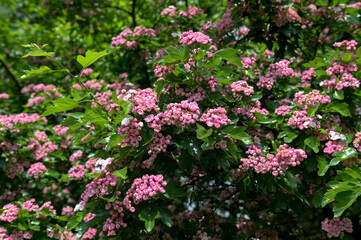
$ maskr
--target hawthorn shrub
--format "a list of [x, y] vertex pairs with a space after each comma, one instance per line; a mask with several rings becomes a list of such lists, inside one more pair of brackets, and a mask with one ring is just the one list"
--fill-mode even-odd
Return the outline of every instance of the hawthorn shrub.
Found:
[[[361, 149], [361, 109], [360, 72], [361, 58], [359, 18], [361, 4], [347, 1], [235, 1], [223, 1], [224, 14], [213, 18], [206, 15], [216, 12], [209, 2], [175, 2], [165, 1], [149, 2], [149, 6], [157, 12], [154, 22], [145, 21], [150, 12], [132, 0], [129, 13], [123, 4], [110, 5], [129, 14], [129, 23], [111, 37], [93, 37], [106, 42], [103, 49], [88, 50], [72, 59], [73, 54], [84, 47], [80, 42], [68, 56], [62, 46], [30, 43], [22, 46], [28, 48], [22, 61], [31, 66], [16, 78], [6, 61], [1, 59], [3, 70], [1, 77], [9, 76], [1, 85], [0, 146], [0, 239], [324, 239], [336, 237], [342, 239], [357, 239], [360, 233], [361, 171], [359, 158]], [[94, 0], [99, 16], [109, 17], [102, 9], [110, 6]], [[44, 11], [58, 9], [61, 5], [44, 1]], [[66, 4], [70, 13], [83, 8], [76, 2]], [[10, 60], [19, 53], [9, 53]], [[9, 19], [18, 19], [9, 13]]]

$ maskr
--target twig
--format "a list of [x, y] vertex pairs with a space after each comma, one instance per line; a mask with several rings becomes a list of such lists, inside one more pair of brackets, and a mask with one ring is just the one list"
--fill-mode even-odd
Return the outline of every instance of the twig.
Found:
[[[15, 85], [16, 87], [16, 95], [19, 95], [19, 93], [20, 93], [22, 88], [15, 76], [11, 71], [4, 60], [0, 59], [0, 62], [3, 67], [10, 77], [10, 78]], [[20, 100], [21, 100], [22, 104], [25, 104], [25, 99], [24, 99], [22, 94], [20, 94]]]

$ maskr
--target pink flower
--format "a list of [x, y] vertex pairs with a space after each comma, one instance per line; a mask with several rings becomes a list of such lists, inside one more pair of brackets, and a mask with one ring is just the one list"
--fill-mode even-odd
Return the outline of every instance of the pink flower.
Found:
[[4, 210], [1, 215], [0, 218], [1, 221], [5, 221], [10, 223], [16, 219], [18, 214], [19, 208], [13, 204], [8, 204], [4, 206], [3, 207], [2, 209]]
[[27, 172], [27, 173], [30, 177], [34, 176], [36, 179], [39, 174], [42, 174], [47, 171], [47, 169], [43, 163], [39, 162], [40, 163], [35, 163], [31, 165]]
[[190, 45], [196, 42], [202, 44], [207, 44], [212, 42], [212, 40], [206, 35], [200, 32], [194, 32], [191, 30], [181, 34], [180, 39], [180, 43], [184, 45]]

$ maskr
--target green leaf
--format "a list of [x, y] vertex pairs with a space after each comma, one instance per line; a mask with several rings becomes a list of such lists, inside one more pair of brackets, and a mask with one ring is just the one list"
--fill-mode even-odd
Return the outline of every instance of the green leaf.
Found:
[[82, 212], [78, 212], [75, 216], [71, 217], [67, 225], [67, 230], [69, 230], [69, 231], [77, 227], [82, 220], [83, 218], [83, 214]]
[[208, 137], [212, 134], [213, 130], [211, 128], [209, 129], [205, 129], [202, 125], [198, 124], [197, 125], [197, 131], [196, 129], [197, 134], [197, 138], [200, 139], [204, 139]]
[[161, 219], [165, 225], [166, 224], [169, 227], [171, 227], [173, 224], [172, 220], [170, 219], [169, 215], [171, 212], [167, 209], [168, 210], [161, 208], [159, 208], [159, 211]]
[[32, 48], [32, 51], [31, 51], [27, 54], [21, 57], [24, 58], [31, 56], [34, 57], [47, 56], [45, 57], [51, 56], [55, 53], [53, 52], [47, 52], [42, 50], [38, 45], [34, 44], [30, 44], [28, 45], [24, 45]]
[[121, 177], [123, 179], [127, 179], [127, 167], [125, 167], [120, 170], [118, 170], [114, 171], [113, 175], [116, 176]]
[[235, 139], [240, 140], [246, 145], [248, 145], [252, 144], [251, 136], [249, 135], [245, 132], [245, 128], [241, 127], [230, 126], [223, 130], [229, 136]]
[[313, 149], [314, 152], [317, 153], [319, 152], [320, 141], [319, 141], [318, 137], [314, 136], [311, 136], [304, 140], [304, 143], [312, 149]]
[[121, 141], [125, 139], [126, 136], [117, 134], [115, 134], [111, 136], [108, 143], [107, 144], [105, 148], [105, 150], [109, 151], [109, 150], [118, 145]]
[[152, 230], [154, 227], [155, 223], [155, 219], [159, 217], [159, 214], [158, 207], [154, 205], [148, 205], [141, 210], [138, 216], [140, 220], [145, 221], [145, 227], [148, 232], [152, 231]]
[[339, 91], [335, 91], [333, 95], [334, 97], [335, 98], [341, 100], [345, 99], [344, 98], [344, 91], [342, 90], [337, 90]]
[[99, 52], [95, 52], [91, 50], [88, 50], [85, 55], [85, 57], [80, 55], [77, 56], [76, 60], [81, 64], [83, 68], [85, 68], [89, 66], [99, 59], [100, 58], [107, 55], [108, 53], [105, 51]]
[[22, 79], [26, 79], [30, 77], [33, 77], [45, 74], [54, 72], [55, 71], [46, 66], [41, 66], [39, 69], [25, 70], [25, 74], [20, 77]]
[[241, 60], [237, 55], [237, 51], [236, 49], [226, 48], [227, 49], [223, 49], [216, 52], [215, 55], [230, 62], [239, 67], [243, 67], [242, 61]]
[[41, 115], [42, 117], [47, 116], [54, 113], [58, 112], [62, 112], [66, 111], [79, 107], [79, 106], [78, 102], [72, 99], [66, 98], [61, 98], [53, 101], [54, 106], [47, 107], [46, 111]]
[[157, 94], [158, 97], [165, 86], [166, 85], [166, 81], [164, 80], [159, 80], [155, 82], [155, 90]]
[[327, 162], [325, 157], [323, 156], [317, 156], [317, 162], [318, 162], [317, 166], [319, 170], [318, 171], [318, 175], [320, 176], [324, 176], [324, 175], [327, 171], [329, 167], [328, 163]]
[[357, 152], [356, 149], [355, 149], [351, 147], [347, 147], [343, 149], [344, 150], [340, 152], [336, 152], [332, 154], [332, 156], [338, 158], [336, 159], [342, 161], [348, 159], [349, 159], [349, 158], [357, 156]]
[[178, 51], [179, 50], [173, 47], [168, 47], [165, 51], [168, 55], [169, 56], [176, 61], [180, 60], [182, 58], [182, 54]]
[[357, 58], [360, 59], [361, 59], [361, 47], [359, 47], [356, 53]]
[[342, 55], [342, 59], [345, 63], [349, 63], [351, 60], [353, 55], [350, 53], [346, 52], [342, 52], [341, 57]]
[[338, 202], [333, 208], [334, 216], [334, 217], [338, 217], [342, 215], [342, 213], [354, 203], [361, 194], [361, 191], [357, 190], [359, 191], [350, 191], [340, 192], [336, 195], [334, 200]]
[[348, 104], [344, 102], [342, 103], [335, 101], [334, 101], [327, 106], [331, 111], [335, 112], [339, 112], [341, 115], [346, 116], [350, 116], [350, 110], [348, 108], [349, 105]]
[[337, 193], [333, 192], [326, 192], [323, 197], [322, 199], [321, 206], [324, 207], [328, 204], [334, 201], [334, 199]]

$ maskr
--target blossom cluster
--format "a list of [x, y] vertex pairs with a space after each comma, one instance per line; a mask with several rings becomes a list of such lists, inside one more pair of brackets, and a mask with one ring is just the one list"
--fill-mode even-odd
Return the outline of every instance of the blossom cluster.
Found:
[[133, 31], [128, 28], [123, 31], [117, 36], [112, 38], [111, 46], [119, 46], [123, 45], [127, 47], [128, 49], [132, 49], [138, 46], [138, 42], [134, 40], [127, 40], [132, 37], [134, 38], [142, 36], [152, 37], [156, 36], [156, 34], [155, 30], [149, 28], [138, 26], [136, 27], [135, 27]]
[[206, 112], [202, 114], [200, 120], [201, 122], [205, 122], [207, 126], [211, 127], [213, 126], [217, 128], [221, 127], [223, 125], [227, 125], [231, 123], [231, 121], [227, 116], [227, 111], [226, 109], [222, 107], [217, 107], [219, 108], [211, 109], [207, 110]]
[[282, 144], [277, 150], [277, 154], [276, 155], [268, 153], [265, 158], [262, 154], [262, 150], [254, 145], [250, 146], [250, 147], [246, 153], [249, 154], [248, 158], [243, 158], [239, 160], [243, 163], [239, 166], [239, 169], [245, 171], [253, 168], [256, 173], [263, 173], [272, 172], [272, 175], [277, 176], [284, 173], [288, 169], [289, 165], [294, 167], [300, 164], [300, 162], [304, 160], [307, 156], [304, 150], [300, 149], [295, 149], [290, 147], [286, 144]]
[[191, 29], [190, 31], [184, 32], [181, 34], [180, 39], [180, 44], [185, 45], [191, 45], [196, 42], [196, 43], [205, 44], [212, 43], [212, 41], [210, 37], [200, 32], [193, 32]]
[[321, 224], [322, 224], [322, 229], [327, 232], [327, 236], [330, 238], [335, 237], [339, 237], [340, 233], [346, 231], [344, 232], [352, 233], [353, 231], [352, 221], [348, 218], [342, 218], [344, 219], [336, 218], [330, 219], [326, 218]]

